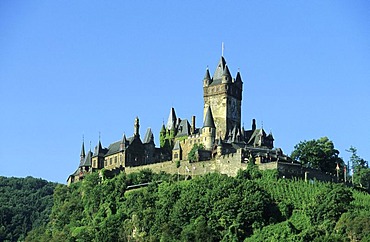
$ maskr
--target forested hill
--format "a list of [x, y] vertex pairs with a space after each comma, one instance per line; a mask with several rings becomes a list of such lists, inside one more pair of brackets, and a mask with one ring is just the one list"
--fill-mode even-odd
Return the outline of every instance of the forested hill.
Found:
[[56, 184], [44, 180], [31, 177], [21, 178], [9, 178], [0, 176], [0, 241], [22, 241], [30, 230], [41, 226], [47, 224], [53, 203], [53, 194]]
[[[339, 184], [314, 182], [306, 182], [299, 180], [278, 179], [276, 171], [261, 172], [251, 165], [247, 170], [239, 172], [237, 177], [230, 177], [215, 173], [197, 177], [191, 180], [183, 181], [177, 177], [164, 174], [154, 174], [149, 170], [144, 170], [138, 173], [126, 175], [122, 173], [111, 179], [101, 181], [97, 172], [87, 176], [84, 181], [73, 184], [69, 187], [60, 184], [55, 188], [54, 203], [49, 223], [30, 232], [25, 241], [228, 241], [370, 241], [370, 195]], [[128, 185], [158, 180], [141, 189], [128, 190]]]

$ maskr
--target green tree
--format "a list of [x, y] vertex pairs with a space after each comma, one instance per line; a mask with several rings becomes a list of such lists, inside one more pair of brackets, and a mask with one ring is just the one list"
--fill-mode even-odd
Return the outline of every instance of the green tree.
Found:
[[358, 185], [363, 188], [370, 192], [370, 169], [368, 166], [368, 162], [362, 158], [357, 154], [357, 149], [352, 146], [347, 150], [346, 151], [351, 153], [350, 162], [352, 165], [353, 171], [352, 175], [354, 184]]
[[192, 148], [188, 154], [188, 160], [191, 162], [197, 161], [199, 160], [198, 153], [199, 150], [203, 150], [204, 149], [204, 145], [202, 144], [194, 144]]
[[344, 163], [342, 159], [339, 156], [339, 151], [334, 148], [333, 142], [326, 137], [322, 137], [317, 140], [314, 139], [309, 141], [305, 141], [301, 142], [294, 146], [294, 150], [291, 154], [291, 158], [300, 162], [304, 165], [308, 167], [319, 169], [324, 172], [335, 173], [337, 164], [341, 167], [343, 167]]

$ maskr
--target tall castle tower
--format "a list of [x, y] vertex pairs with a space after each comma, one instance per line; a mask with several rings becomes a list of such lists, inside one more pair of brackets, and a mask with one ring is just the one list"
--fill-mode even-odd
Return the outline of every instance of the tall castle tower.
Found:
[[239, 130], [241, 126], [241, 107], [243, 83], [239, 71], [238, 72], [235, 79], [231, 76], [229, 69], [223, 56], [221, 58], [211, 79], [208, 67], [203, 81], [204, 111], [204, 116], [205, 118], [209, 106], [211, 108], [216, 128], [217, 136], [220, 136], [224, 139], [235, 126]]

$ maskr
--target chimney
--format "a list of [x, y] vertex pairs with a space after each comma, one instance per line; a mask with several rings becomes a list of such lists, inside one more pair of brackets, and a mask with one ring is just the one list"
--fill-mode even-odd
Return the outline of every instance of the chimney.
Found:
[[195, 116], [192, 116], [191, 132], [191, 134], [194, 134], [195, 132]]
[[254, 118], [252, 121], [252, 130], [256, 130], [256, 121]]

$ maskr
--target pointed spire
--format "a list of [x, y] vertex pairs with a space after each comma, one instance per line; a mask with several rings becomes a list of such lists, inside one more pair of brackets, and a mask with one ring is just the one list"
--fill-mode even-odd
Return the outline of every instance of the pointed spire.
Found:
[[176, 123], [177, 119], [176, 118], [175, 109], [172, 107], [170, 111], [170, 112], [167, 123], [166, 128], [168, 130], [174, 130], [175, 128]]
[[235, 82], [242, 82], [242, 80], [241, 75], [239, 69], [236, 76]]
[[160, 131], [160, 133], [166, 133], [165, 126], [163, 123]]
[[80, 157], [82, 161], [85, 157], [85, 152], [84, 141], [84, 137], [83, 139], [81, 151]]
[[126, 144], [127, 140], [125, 134], [125, 132], [122, 137], [122, 139], [120, 143], [120, 151], [122, 151], [126, 148]]
[[210, 106], [208, 106], [208, 107], [204, 121], [204, 123], [203, 127], [208, 127], [215, 128], [214, 120]]
[[211, 84], [212, 82], [209, 71], [208, 67], [207, 65], [206, 73], [203, 80], [203, 86], [205, 87]]
[[207, 66], [205, 77], [204, 75], [204, 80], [211, 80], [209, 69]]
[[223, 56], [221, 56], [220, 60], [217, 66], [213, 76], [212, 80], [221, 79], [222, 77], [222, 75], [224, 71], [225, 65], [226, 67], [226, 62]]
[[223, 71], [222, 76], [222, 82], [225, 83], [229, 83], [233, 80], [232, 79], [228, 66], [226, 65]]
[[225, 65], [225, 67], [223, 71], [223, 74], [221, 75], [226, 76], [230, 76], [231, 77], [230, 71], [229, 70], [228, 65]]

